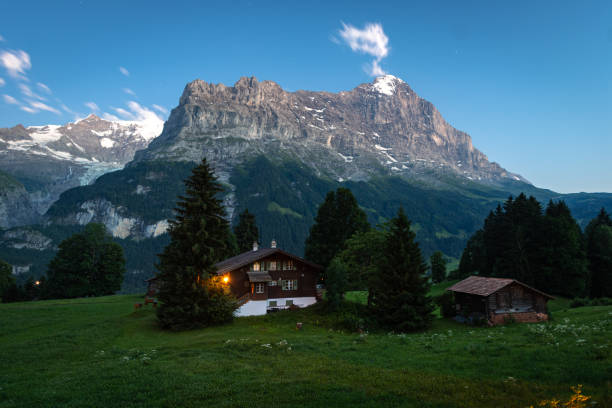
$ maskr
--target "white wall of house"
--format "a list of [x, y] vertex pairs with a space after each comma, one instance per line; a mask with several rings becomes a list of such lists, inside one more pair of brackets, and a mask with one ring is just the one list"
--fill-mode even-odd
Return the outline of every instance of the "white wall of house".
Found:
[[306, 307], [316, 303], [316, 297], [295, 297], [293, 298], [283, 298], [263, 300], [249, 300], [236, 310], [235, 315], [237, 317], [250, 316], [265, 315], [267, 312], [267, 308], [270, 307], [270, 301], [276, 301], [276, 307], [282, 308], [287, 307], [287, 300], [293, 301], [293, 304], [299, 307]]
[[287, 306], [287, 300], [292, 301], [294, 305], [301, 307], [306, 307], [316, 303], [316, 297], [295, 297], [291, 298], [272, 298], [267, 300], [269, 308], [274, 306], [270, 306], [270, 301], [276, 301], [276, 307], [282, 308]]
[[253, 300], [249, 300], [241, 306], [236, 310], [235, 315], [237, 317], [249, 316], [264, 315], [267, 313], [267, 301], [265, 300], [257, 301]]

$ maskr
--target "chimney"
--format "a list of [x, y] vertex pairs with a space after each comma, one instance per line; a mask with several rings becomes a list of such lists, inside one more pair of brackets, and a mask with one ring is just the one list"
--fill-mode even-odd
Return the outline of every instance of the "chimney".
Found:
[[253, 251], [258, 251], [258, 244], [256, 240], [254, 243], [253, 241]]
[[271, 248], [276, 248], [277, 246], [277, 242], [273, 239], [271, 242]]

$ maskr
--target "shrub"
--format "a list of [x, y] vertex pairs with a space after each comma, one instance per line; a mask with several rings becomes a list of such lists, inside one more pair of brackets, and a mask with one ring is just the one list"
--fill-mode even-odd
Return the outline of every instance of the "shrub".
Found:
[[456, 316], [456, 308], [454, 296], [452, 292], [447, 291], [441, 295], [435, 298], [435, 302], [440, 308], [441, 315], [446, 318]]

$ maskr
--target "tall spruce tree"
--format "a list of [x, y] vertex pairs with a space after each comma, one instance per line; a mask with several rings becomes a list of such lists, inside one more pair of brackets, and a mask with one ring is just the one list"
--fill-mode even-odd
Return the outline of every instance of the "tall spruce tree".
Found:
[[446, 266], [447, 262], [442, 252], [440, 251], [435, 251], [430, 257], [431, 278], [433, 283], [439, 283], [446, 279]]
[[328, 192], [324, 201], [319, 207], [315, 221], [305, 242], [305, 258], [326, 268], [334, 257], [345, 247], [345, 241], [355, 233], [367, 231], [370, 227], [365, 212], [359, 208], [357, 201], [349, 189], [339, 187], [337, 190]]
[[238, 223], [234, 228], [234, 234], [236, 238], [239, 252], [241, 253], [250, 251], [254, 242], [259, 242], [259, 232], [256, 224], [255, 215], [249, 212], [247, 208], [241, 213], [239, 215], [239, 219]]
[[590, 221], [585, 230], [587, 250], [587, 256], [589, 264], [590, 278], [590, 297], [612, 297], [612, 221], [609, 215], [603, 207], [597, 217]]
[[540, 251], [543, 255], [543, 264], [536, 280], [540, 287], [545, 287], [548, 292], [568, 297], [580, 297], [587, 296], [589, 276], [584, 242], [581, 229], [563, 200], [556, 203], [551, 200], [546, 209], [544, 219], [544, 235], [547, 239], [542, 241], [543, 245]]
[[225, 218], [225, 212], [219, 197], [222, 189], [208, 163], [203, 159], [200, 165], [193, 169], [190, 178], [185, 181], [186, 189], [185, 195], [180, 197], [175, 209], [176, 217], [170, 221], [169, 233], [171, 241], [159, 256], [158, 271], [161, 284], [158, 296], [161, 304], [157, 311], [158, 320], [162, 329], [181, 330], [208, 326], [231, 321], [237, 304], [229, 289], [216, 274], [214, 264], [232, 254], [230, 227]]
[[125, 271], [125, 261], [122, 247], [114, 241], [104, 225], [96, 223], [89, 223], [82, 232], [73, 235], [60, 243], [59, 250], [50, 263], [47, 271], [48, 279], [42, 295], [46, 298], [70, 298], [88, 296], [100, 296], [113, 294], [121, 288]]
[[6, 262], [0, 259], [0, 299], [2, 299], [4, 294], [11, 286], [15, 284], [15, 279], [12, 273], [12, 266]]
[[381, 326], [390, 329], [402, 332], [422, 329], [429, 326], [433, 318], [434, 305], [428, 294], [430, 287], [429, 280], [426, 275], [427, 269], [417, 242], [415, 242], [415, 234], [410, 228], [410, 223], [405, 214], [403, 208], [400, 208], [396, 217], [390, 221], [389, 226], [379, 268], [376, 275], [371, 281], [370, 294], [371, 298], [369, 308]]

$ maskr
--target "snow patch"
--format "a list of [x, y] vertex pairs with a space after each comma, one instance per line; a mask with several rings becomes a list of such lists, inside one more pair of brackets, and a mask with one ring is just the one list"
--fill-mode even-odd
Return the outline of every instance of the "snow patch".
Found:
[[374, 148], [380, 151], [385, 151], [392, 150], [392, 148], [386, 148], [381, 146], [377, 144], [375, 144]]
[[405, 82], [400, 79], [392, 75], [383, 75], [385, 76], [380, 76], [376, 78], [372, 86], [373, 89], [379, 93], [387, 95], [394, 95], [397, 84]]
[[115, 141], [111, 140], [113, 139], [106, 138], [102, 138], [101, 140], [100, 138], [100, 145], [105, 148], [111, 148], [115, 145]]
[[343, 158], [345, 162], [350, 163], [354, 160], [354, 157], [352, 156], [345, 156], [342, 154], [338, 152], [339, 155]]

